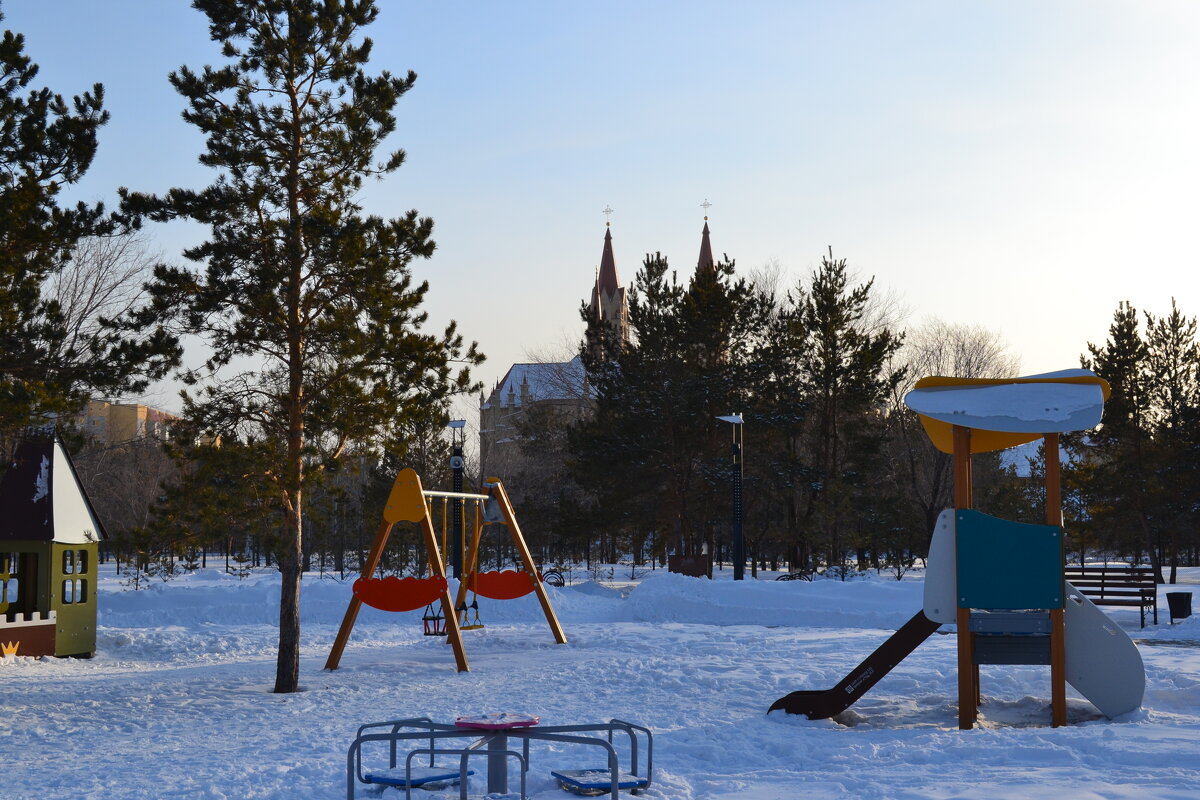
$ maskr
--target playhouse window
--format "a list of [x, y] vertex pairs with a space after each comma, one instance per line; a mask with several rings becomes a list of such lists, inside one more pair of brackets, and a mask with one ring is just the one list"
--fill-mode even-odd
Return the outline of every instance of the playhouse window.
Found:
[[78, 604], [87, 602], [87, 581], [84, 579], [67, 579], [62, 582], [61, 602], [64, 604]]
[[81, 550], [77, 551], [71, 550], [65, 550], [63, 554], [62, 572], [64, 575], [83, 574], [87, 573], [87, 551]]
[[18, 596], [19, 586], [17, 574], [18, 570], [18, 553], [0, 553], [0, 613], [6, 613], [12, 604], [16, 603]]
[[11, 604], [17, 603], [19, 595], [19, 580], [14, 576], [0, 575], [0, 613], [8, 612]]

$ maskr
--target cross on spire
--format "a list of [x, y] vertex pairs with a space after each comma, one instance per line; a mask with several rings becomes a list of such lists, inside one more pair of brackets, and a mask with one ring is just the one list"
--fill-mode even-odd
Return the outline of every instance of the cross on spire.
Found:
[[606, 208], [602, 212], [606, 217], [606, 226], [610, 225], [611, 214], [614, 213], [614, 209], [612, 209], [610, 204], [606, 204]]
[[713, 205], [705, 197], [705, 199], [701, 206], [705, 211], [705, 216], [704, 218], [707, 222], [708, 218], [707, 211]]

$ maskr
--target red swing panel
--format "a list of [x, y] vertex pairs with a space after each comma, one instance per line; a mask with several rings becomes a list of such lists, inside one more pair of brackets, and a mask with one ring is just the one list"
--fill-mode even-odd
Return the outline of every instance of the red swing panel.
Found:
[[388, 576], [382, 579], [372, 578], [360, 578], [355, 581], [352, 588], [353, 594], [367, 605], [384, 611], [397, 612], [409, 611], [426, 606], [442, 597], [448, 588], [446, 578], [435, 576], [425, 578]]
[[506, 600], [519, 598], [534, 591], [534, 581], [527, 572], [507, 570], [476, 573], [468, 578], [468, 587], [477, 594], [493, 600]]

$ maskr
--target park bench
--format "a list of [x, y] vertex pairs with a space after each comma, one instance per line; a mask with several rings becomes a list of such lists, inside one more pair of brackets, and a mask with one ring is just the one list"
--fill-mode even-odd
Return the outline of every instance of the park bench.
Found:
[[1152, 611], [1154, 624], [1158, 624], [1157, 613], [1157, 586], [1155, 572], [1152, 567], [1121, 565], [1089, 566], [1068, 565], [1065, 569], [1065, 578], [1082, 594], [1098, 605], [1133, 607], [1139, 608], [1141, 625], [1144, 629], [1147, 609]]

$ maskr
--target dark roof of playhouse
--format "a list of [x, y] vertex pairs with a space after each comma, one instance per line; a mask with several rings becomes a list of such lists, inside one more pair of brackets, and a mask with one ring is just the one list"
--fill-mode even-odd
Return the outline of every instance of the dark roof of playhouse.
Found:
[[[109, 538], [81, 484], [67, 450], [56, 432], [28, 435], [18, 446], [12, 462], [0, 479], [0, 540], [53, 541], [97, 541]], [[87, 529], [83, 538], [73, 535], [73, 529], [82, 525]], [[72, 534], [65, 534], [65, 528], [72, 528]], [[62, 470], [68, 471], [68, 475], [61, 475]]]

